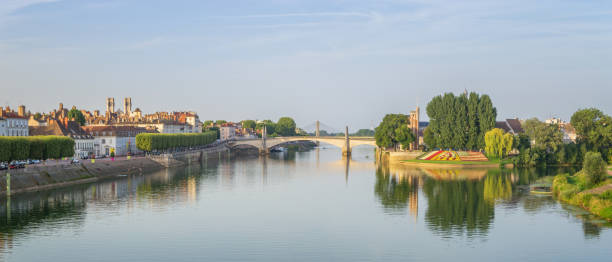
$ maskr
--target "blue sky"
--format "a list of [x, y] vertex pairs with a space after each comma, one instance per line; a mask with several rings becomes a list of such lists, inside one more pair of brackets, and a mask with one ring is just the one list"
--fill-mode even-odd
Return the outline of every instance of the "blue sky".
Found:
[[25, 104], [33, 111], [51, 111], [59, 102], [87, 109], [103, 109], [106, 96], [115, 97], [117, 104], [124, 96], [131, 96], [134, 105], [146, 112], [162, 110], [196, 110], [202, 119], [277, 119], [283, 115], [293, 116], [301, 127], [318, 120], [338, 128], [348, 124], [352, 129], [372, 127], [387, 113], [407, 113], [419, 104], [423, 108], [432, 96], [445, 92], [475, 91], [489, 94], [498, 110], [498, 118], [559, 117], [567, 120], [577, 108], [596, 107], [612, 115], [612, 1], [411, 1], [389, 0], [367, 1], [317, 0], [295, 1], [153, 1], [149, 0], [89, 1], [0, 0], [0, 104], [14, 106]]

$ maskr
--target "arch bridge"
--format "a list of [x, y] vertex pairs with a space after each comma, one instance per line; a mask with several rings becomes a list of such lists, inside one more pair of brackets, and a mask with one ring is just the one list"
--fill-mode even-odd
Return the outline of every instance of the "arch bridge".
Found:
[[262, 137], [257, 139], [252, 139], [236, 140], [229, 142], [229, 146], [249, 145], [258, 148], [261, 154], [268, 154], [271, 148], [284, 143], [295, 141], [308, 141], [323, 142], [342, 148], [343, 155], [350, 155], [352, 147], [362, 145], [367, 145], [376, 146], [375, 139], [372, 137], [349, 137], [348, 132], [348, 127], [345, 128], [345, 137], [331, 136], [319, 136], [318, 126], [314, 136], [277, 137], [272, 138], [268, 138], [266, 129], [264, 126]]

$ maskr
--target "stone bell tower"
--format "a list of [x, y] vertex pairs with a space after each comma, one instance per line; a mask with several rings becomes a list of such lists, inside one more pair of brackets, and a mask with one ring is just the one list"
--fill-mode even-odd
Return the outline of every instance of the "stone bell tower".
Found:
[[115, 107], [114, 98], [107, 98], [106, 107], [107, 108], [106, 111], [107, 115], [109, 115], [115, 112], [115, 110], [114, 105]]

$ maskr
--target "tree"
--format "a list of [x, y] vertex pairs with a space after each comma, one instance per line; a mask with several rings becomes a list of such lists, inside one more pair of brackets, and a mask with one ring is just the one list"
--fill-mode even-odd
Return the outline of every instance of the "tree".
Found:
[[244, 128], [251, 129], [255, 129], [256, 125], [256, 122], [253, 120], [244, 120], [240, 123], [242, 123], [242, 127]]
[[374, 136], [375, 132], [374, 130], [368, 129], [360, 129], [355, 133], [351, 135], [355, 136], [359, 136], [370, 137]]
[[260, 132], [264, 131], [263, 130], [264, 125], [265, 126], [267, 131], [267, 134], [274, 134], [276, 130], [276, 123], [270, 120], [263, 120], [263, 121], [256, 124], [256, 130]]
[[503, 130], [498, 128], [494, 128], [485, 134], [485, 150], [488, 156], [492, 158], [499, 159], [506, 157], [508, 153], [512, 150], [513, 146], [514, 138], [511, 134], [507, 133]]
[[42, 114], [38, 112], [34, 114], [34, 119], [36, 120], [40, 120], [42, 118]]
[[224, 124], [228, 122], [225, 120], [218, 120], [214, 123], [218, 126], [219, 126]]
[[297, 133], [295, 133], [296, 125], [295, 121], [292, 118], [288, 117], [281, 117], [278, 121], [276, 125], [276, 128], [275, 133], [277, 133], [282, 136], [293, 136]]
[[479, 142], [477, 147], [482, 148], [485, 146], [484, 141], [484, 134], [488, 131], [494, 128], [497, 114], [496, 108], [494, 107], [490, 98], [488, 95], [484, 95], [479, 98], [478, 113], [478, 118], [479, 128], [480, 132], [478, 140]]
[[211, 126], [214, 122], [211, 120], [207, 120], [203, 122], [203, 127], [205, 128]]
[[430, 118], [429, 129], [429, 147], [468, 149], [473, 150], [484, 148], [484, 134], [495, 126], [496, 110], [488, 96], [484, 94], [481, 98], [477, 93], [470, 93], [469, 97], [464, 94], [457, 96], [451, 93], [446, 94], [434, 97], [428, 104], [426, 110], [427, 114]]
[[400, 125], [395, 131], [395, 137], [398, 143], [405, 149], [406, 149], [410, 148], [410, 144], [414, 142], [415, 138], [415, 137], [411, 129], [406, 125]]
[[599, 151], [604, 159], [608, 159], [610, 156], [610, 148], [612, 148], [612, 118], [599, 110], [594, 108], [580, 109], [572, 115], [570, 122], [576, 131], [579, 143], [584, 143], [589, 151]]
[[548, 153], [553, 153], [557, 151], [559, 147], [563, 144], [563, 134], [557, 125], [549, 124], [540, 121], [536, 118], [525, 120], [525, 124], [523, 125], [525, 132], [529, 137], [535, 141], [535, 146], [545, 150]]
[[607, 175], [606, 174], [606, 162], [602, 158], [600, 152], [588, 152], [585, 157], [583, 165], [583, 171], [586, 175], [587, 183], [591, 186], [595, 185], [605, 180]]
[[68, 115], [67, 115], [69, 119], [72, 119], [81, 125], [85, 125], [86, 120], [84, 116], [81, 111], [73, 107], [68, 113]]
[[387, 114], [383, 119], [383, 120], [375, 130], [375, 138], [377, 146], [384, 148], [394, 147], [394, 149], [397, 149], [397, 146], [401, 144], [404, 148], [408, 148], [410, 142], [414, 141], [414, 136], [409, 128], [407, 127], [408, 123], [408, 116], [401, 114]]
[[436, 140], [432, 131], [430, 127], [427, 127], [423, 132], [423, 139], [428, 148], [433, 149], [431, 148], [436, 148]]
[[469, 149], [475, 149], [479, 148], [478, 143], [479, 130], [478, 115], [479, 95], [472, 91], [469, 95], [467, 109], [467, 136], [466, 147]]

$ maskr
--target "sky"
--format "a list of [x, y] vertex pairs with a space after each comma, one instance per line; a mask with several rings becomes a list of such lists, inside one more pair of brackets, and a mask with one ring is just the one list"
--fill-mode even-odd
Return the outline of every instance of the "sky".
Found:
[[77, 0], [0, 0], [0, 105], [15, 107], [23, 103], [32, 112], [50, 112], [62, 101], [65, 106], [104, 111], [106, 97], [114, 97], [117, 109], [124, 97], [131, 97], [133, 105], [146, 112], [196, 110], [202, 120], [278, 119], [283, 116], [292, 116], [301, 128], [318, 120], [341, 131], [347, 124], [351, 130], [375, 127], [386, 113], [408, 113], [419, 105], [422, 109], [421, 117], [427, 119], [424, 109], [431, 97], [447, 92], [461, 93], [466, 90], [490, 95], [498, 112], [498, 118], [559, 117], [567, 121], [578, 108], [596, 107], [612, 115], [612, 1], [541, 0], [477, 1], [407, 0], [271, 0], [235, 1]]

